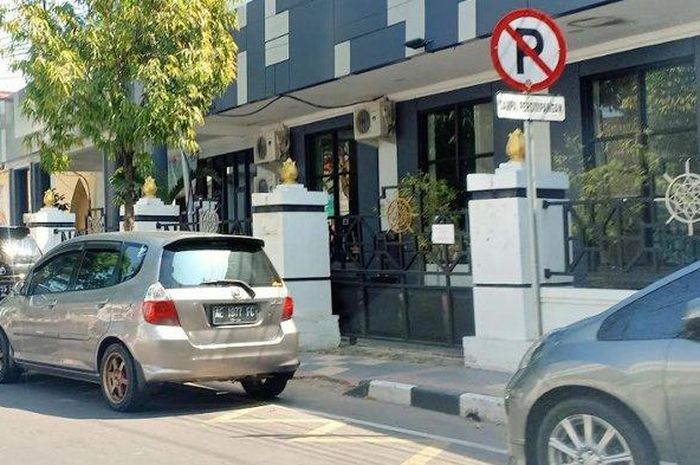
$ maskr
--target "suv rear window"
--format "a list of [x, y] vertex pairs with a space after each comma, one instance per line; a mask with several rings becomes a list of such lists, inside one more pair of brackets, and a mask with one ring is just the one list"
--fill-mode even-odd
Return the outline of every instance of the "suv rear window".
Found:
[[185, 241], [177, 242], [166, 247], [163, 252], [160, 271], [160, 282], [166, 288], [196, 287], [206, 283], [229, 280], [240, 280], [253, 287], [263, 287], [272, 285], [280, 279], [262, 248], [262, 244], [254, 241], [244, 241], [238, 240], [215, 240]]

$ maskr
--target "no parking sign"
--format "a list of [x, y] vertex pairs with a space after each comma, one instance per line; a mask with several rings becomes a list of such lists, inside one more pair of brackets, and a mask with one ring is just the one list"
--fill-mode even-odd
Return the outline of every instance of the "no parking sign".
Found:
[[523, 92], [535, 92], [549, 88], [561, 77], [565, 67], [567, 50], [564, 36], [555, 21], [545, 13], [532, 9], [520, 9], [509, 13], [499, 22], [494, 30], [491, 43], [491, 55], [494, 66], [501, 78], [513, 89]]

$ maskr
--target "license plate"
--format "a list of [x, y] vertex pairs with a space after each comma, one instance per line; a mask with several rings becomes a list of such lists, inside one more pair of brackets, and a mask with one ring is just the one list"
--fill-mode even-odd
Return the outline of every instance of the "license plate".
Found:
[[233, 305], [228, 304], [224, 305], [211, 305], [210, 308], [212, 325], [216, 326], [237, 325], [251, 324], [257, 322], [259, 311], [257, 304], [239, 304]]

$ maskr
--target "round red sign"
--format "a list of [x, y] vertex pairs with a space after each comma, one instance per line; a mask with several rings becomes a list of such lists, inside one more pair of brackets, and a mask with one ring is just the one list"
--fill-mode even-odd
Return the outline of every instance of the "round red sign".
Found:
[[565, 38], [554, 19], [542, 12], [534, 9], [520, 9], [507, 14], [495, 27], [491, 42], [491, 55], [494, 66], [503, 81], [516, 90], [524, 92], [535, 92], [549, 88], [560, 79], [565, 67], [567, 50]]

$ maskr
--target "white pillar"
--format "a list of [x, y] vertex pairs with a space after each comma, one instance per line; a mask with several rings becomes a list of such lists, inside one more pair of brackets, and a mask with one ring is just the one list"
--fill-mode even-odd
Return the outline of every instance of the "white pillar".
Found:
[[[493, 174], [476, 174], [468, 176], [467, 187], [472, 196], [469, 206], [469, 217], [473, 275], [476, 336], [464, 338], [465, 363], [470, 366], [510, 371], [515, 369], [522, 356], [532, 342], [538, 337], [537, 308], [533, 301], [528, 204], [526, 196], [527, 175], [523, 163], [509, 162], [501, 165]], [[570, 184], [566, 174], [549, 171], [538, 175], [536, 180], [539, 206], [537, 210], [539, 243], [540, 281], [544, 286], [568, 284], [572, 278], [559, 276], [545, 278], [545, 269], [561, 272], [565, 270], [565, 236], [562, 206], [553, 206], [546, 209], [541, 208], [542, 200], [562, 200]]]
[[30, 231], [30, 235], [33, 237], [41, 251], [45, 254], [53, 248], [61, 243], [63, 234], [64, 238], [75, 231], [75, 214], [57, 209], [53, 207], [45, 207], [34, 213], [28, 213], [24, 215], [24, 221]]
[[265, 250], [286, 284], [295, 302], [295, 320], [300, 332], [300, 346], [304, 351], [338, 347], [340, 340], [338, 317], [332, 314], [328, 225], [325, 210], [327, 195], [322, 192], [310, 192], [301, 185], [279, 185], [270, 193], [260, 193], [252, 195], [253, 215], [253, 232], [255, 236], [265, 241]]
[[[153, 197], [143, 197], [137, 201], [134, 207], [134, 222], [133, 231], [157, 231], [157, 223], [164, 223], [168, 224], [179, 223], [179, 205], [167, 205], [160, 199]], [[120, 230], [124, 231], [124, 225], [123, 220], [125, 212], [124, 205], [120, 209]]]

